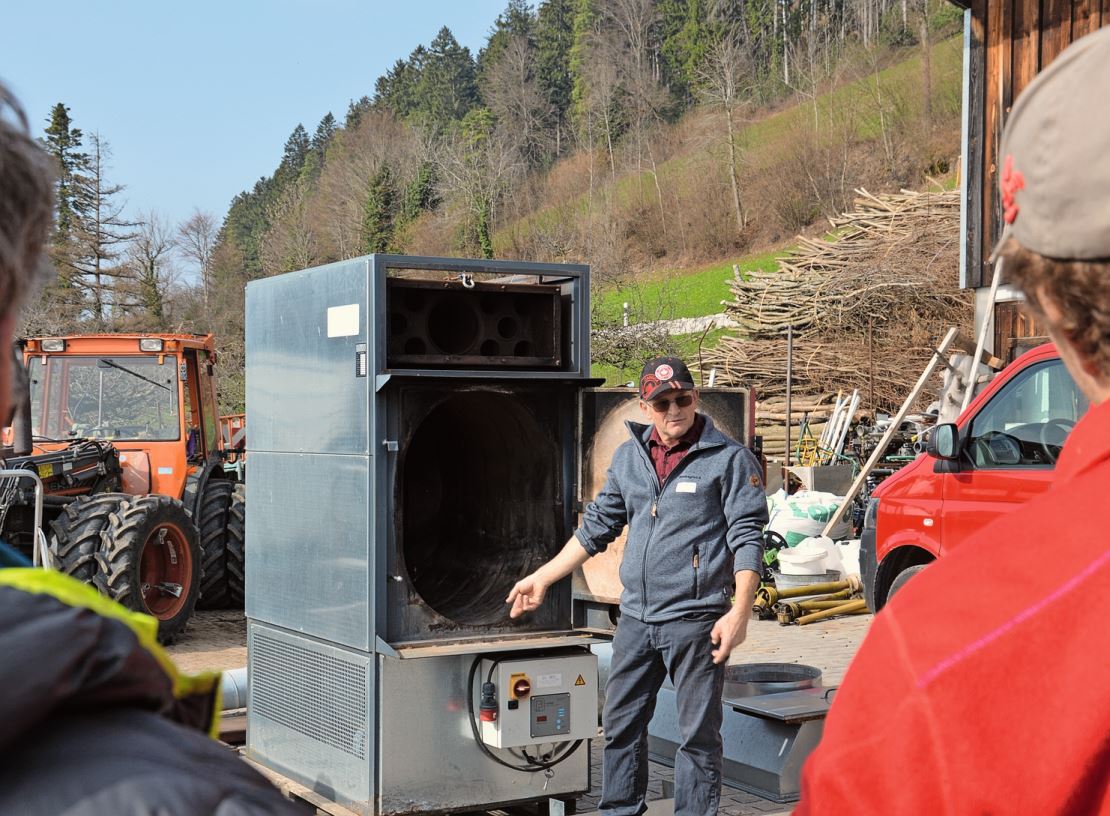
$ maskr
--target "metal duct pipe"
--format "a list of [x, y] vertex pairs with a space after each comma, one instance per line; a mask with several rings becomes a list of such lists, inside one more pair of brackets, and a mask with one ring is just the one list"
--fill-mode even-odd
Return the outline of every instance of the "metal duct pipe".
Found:
[[248, 701], [247, 667], [222, 671], [220, 684], [221, 706], [223, 711], [247, 708]]

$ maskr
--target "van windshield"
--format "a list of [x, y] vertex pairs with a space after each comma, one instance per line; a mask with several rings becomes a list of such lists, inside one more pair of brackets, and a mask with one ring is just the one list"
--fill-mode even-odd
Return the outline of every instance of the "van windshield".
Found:
[[36, 437], [54, 440], [81, 438], [170, 441], [180, 438], [180, 420], [176, 358], [166, 355], [161, 357], [48, 357], [32, 356], [28, 369], [31, 382], [32, 432]]
[[1088, 409], [1088, 402], [1061, 361], [1057, 359], [1028, 368], [1004, 386], [996, 396], [976, 415], [971, 428], [971, 453], [978, 466], [1020, 465], [1052, 465], [1071, 430]]

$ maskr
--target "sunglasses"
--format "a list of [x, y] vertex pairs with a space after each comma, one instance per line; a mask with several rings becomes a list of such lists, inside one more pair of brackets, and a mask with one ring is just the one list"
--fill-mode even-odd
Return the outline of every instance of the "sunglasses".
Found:
[[[672, 400], [664, 399], [660, 399], [649, 402], [652, 408], [656, 413], [664, 413], [668, 411], [672, 403]], [[693, 404], [694, 399], [693, 395], [686, 395], [676, 396], [673, 400], [673, 404], [680, 408], [687, 408]]]

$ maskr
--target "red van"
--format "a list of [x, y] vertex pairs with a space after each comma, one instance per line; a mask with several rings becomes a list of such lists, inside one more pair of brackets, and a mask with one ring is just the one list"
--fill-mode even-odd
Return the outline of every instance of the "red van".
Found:
[[881, 483], [869, 500], [861, 536], [860, 562], [867, 607], [877, 612], [902, 585], [941, 554], [960, 545], [992, 520], [1047, 490], [1052, 481], [1055, 463], [1068, 433], [1085, 412], [1089, 404], [1072, 379], [1052, 343], [1033, 348], [1009, 365], [976, 397], [955, 423], [937, 426], [929, 437], [928, 452]]

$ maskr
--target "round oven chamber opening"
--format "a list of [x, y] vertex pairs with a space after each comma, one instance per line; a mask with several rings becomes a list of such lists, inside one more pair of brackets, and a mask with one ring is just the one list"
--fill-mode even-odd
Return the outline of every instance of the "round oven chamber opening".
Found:
[[515, 583], [560, 549], [558, 492], [561, 464], [553, 429], [544, 427], [511, 395], [487, 390], [456, 393], [430, 411], [411, 435], [402, 464], [402, 554], [410, 582], [422, 601], [437, 614], [463, 625], [487, 625], [507, 622], [509, 609], [504, 600]]

